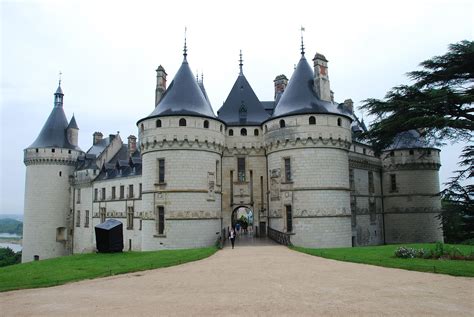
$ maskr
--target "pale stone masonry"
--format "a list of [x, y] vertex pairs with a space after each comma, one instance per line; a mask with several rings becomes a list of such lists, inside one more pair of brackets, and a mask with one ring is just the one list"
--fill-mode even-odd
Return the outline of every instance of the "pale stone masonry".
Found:
[[278, 75], [275, 80], [275, 100], [260, 102], [244, 75], [241, 60], [239, 75], [226, 101], [215, 116], [202, 82], [195, 78], [188, 67], [186, 48], [183, 63], [168, 88], [165, 69], [160, 65], [157, 70], [157, 82], [153, 112], [137, 122], [138, 138], [130, 135], [126, 144], [118, 133], [104, 137], [101, 132], [94, 132], [91, 148], [85, 152], [78, 147], [78, 127], [74, 116], [68, 123], [63, 110], [63, 94], [60, 85], [55, 94], [54, 108], [35, 142], [25, 150], [26, 178], [23, 262], [71, 254], [96, 251], [94, 227], [107, 219], [113, 218], [123, 222], [124, 249], [138, 251], [203, 247], [215, 244], [224, 229], [234, 225], [242, 212], [252, 219], [253, 234], [264, 236], [269, 228], [289, 233], [293, 245], [318, 248], [438, 241], [443, 239], [438, 217], [440, 210], [439, 183], [440, 151], [425, 143], [416, 130], [400, 134], [392, 146], [378, 154], [358, 136], [367, 129], [353, 112], [353, 102], [349, 99], [337, 104], [330, 88], [327, 59], [318, 53], [313, 60], [314, 68], [310, 67], [302, 51], [301, 58], [289, 82], [285, 75]]

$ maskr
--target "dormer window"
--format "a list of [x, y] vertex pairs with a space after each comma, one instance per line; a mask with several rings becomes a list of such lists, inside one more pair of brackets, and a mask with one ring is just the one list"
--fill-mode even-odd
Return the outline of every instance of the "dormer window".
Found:
[[186, 119], [182, 118], [179, 120], [179, 126], [186, 126]]

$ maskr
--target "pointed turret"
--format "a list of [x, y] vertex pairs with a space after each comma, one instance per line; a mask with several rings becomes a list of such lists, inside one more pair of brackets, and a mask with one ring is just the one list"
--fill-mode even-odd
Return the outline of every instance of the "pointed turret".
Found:
[[72, 145], [76, 147], [78, 146], [78, 133], [79, 129], [75, 119], [74, 113], [70, 121], [66, 130], [67, 132], [67, 136], [68, 142]]
[[[67, 136], [67, 129], [69, 125], [63, 108], [63, 98], [64, 94], [61, 87], [60, 83], [54, 95], [54, 107], [38, 136], [34, 142], [27, 148], [39, 148], [52, 147], [72, 149], [76, 149], [80, 150], [77, 146], [77, 144], [71, 144]], [[70, 121], [77, 126], [75, 119]]]
[[218, 118], [230, 125], [238, 126], [247, 125], [258, 125], [270, 117], [269, 115], [265, 110], [246, 78], [243, 72], [243, 66], [242, 53], [240, 53], [239, 68], [239, 74], [225, 102], [218, 112]]

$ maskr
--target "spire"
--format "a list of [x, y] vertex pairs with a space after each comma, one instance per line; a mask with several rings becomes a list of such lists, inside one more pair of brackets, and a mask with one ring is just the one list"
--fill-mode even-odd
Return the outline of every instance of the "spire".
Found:
[[240, 50], [240, 54], [239, 65], [240, 71], [239, 75], [243, 75], [243, 63], [242, 54], [242, 50]]
[[305, 29], [302, 25], [300, 30], [301, 32], [301, 54], [303, 57], [305, 53], [304, 50], [304, 46], [303, 33], [305, 30]]
[[62, 73], [60, 72], [59, 71], [59, 76], [58, 87], [54, 95], [55, 95], [54, 104], [55, 107], [63, 107], [63, 98], [64, 94], [61, 87], [61, 77]]
[[184, 42], [183, 57], [184, 55], [184, 62], [187, 62], [187, 27], [185, 27]]

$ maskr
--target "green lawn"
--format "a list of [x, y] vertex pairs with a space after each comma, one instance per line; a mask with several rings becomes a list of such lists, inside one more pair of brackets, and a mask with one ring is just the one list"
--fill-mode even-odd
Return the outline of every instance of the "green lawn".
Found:
[[215, 253], [218, 249], [214, 247], [194, 249], [182, 250], [171, 250], [147, 252], [132, 252], [101, 254], [97, 254], [93, 253], [67, 256], [51, 259], [8, 266], [0, 268], [0, 291], [53, 286], [81, 280], [152, 269], [172, 266], [205, 258]]
[[[316, 249], [311, 249], [299, 247], [292, 247], [293, 250], [299, 251], [308, 254], [336, 260], [351, 262], [368, 264], [386, 267], [428, 272], [447, 274], [457, 276], [463, 276], [474, 277], [474, 261], [418, 259], [403, 259], [394, 257], [394, 251], [401, 246], [405, 246], [418, 249], [420, 248], [429, 249], [434, 248], [435, 244], [404, 244], [402, 245], [390, 245], [348, 248]], [[468, 245], [449, 245], [459, 248], [464, 254], [468, 254], [474, 251], [474, 246]]]

